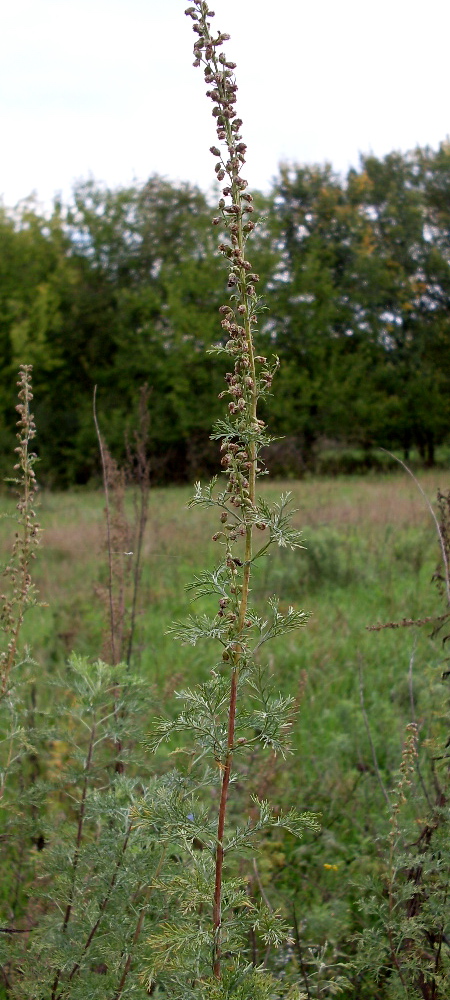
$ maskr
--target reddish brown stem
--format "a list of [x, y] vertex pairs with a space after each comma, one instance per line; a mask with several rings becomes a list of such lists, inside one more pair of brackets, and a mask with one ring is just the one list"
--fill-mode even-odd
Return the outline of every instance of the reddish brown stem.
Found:
[[[71, 916], [74, 895], [76, 872], [79, 860], [85, 814], [86, 801], [90, 768], [92, 763], [95, 736], [96, 732], [96, 724], [94, 723], [91, 731], [88, 751], [85, 768], [85, 774], [78, 821], [76, 842], [72, 865], [72, 883], [70, 897], [66, 907], [62, 928], [62, 932], [65, 933]], [[61, 969], [59, 968], [56, 973], [52, 988], [51, 1000], [56, 1000], [58, 987], [61, 975]]]
[[[100, 905], [100, 911], [98, 919], [91, 929], [82, 952], [82, 958], [86, 954], [99, 927], [115, 886], [119, 872], [128, 843], [132, 828], [131, 823], [127, 829], [120, 856], [116, 862], [115, 870], [111, 879], [107, 894], [103, 899]], [[76, 962], [69, 976], [70, 981], [80, 971], [80, 962]]]
[[238, 668], [234, 667], [231, 679], [228, 730], [227, 751], [224, 763], [218, 821], [215, 876], [215, 887], [213, 909], [214, 950], [214, 959], [213, 970], [215, 978], [220, 979], [221, 975], [221, 945], [222, 899], [222, 883], [224, 852], [223, 842], [226, 812], [228, 792], [234, 743], [234, 738], [236, 711]]

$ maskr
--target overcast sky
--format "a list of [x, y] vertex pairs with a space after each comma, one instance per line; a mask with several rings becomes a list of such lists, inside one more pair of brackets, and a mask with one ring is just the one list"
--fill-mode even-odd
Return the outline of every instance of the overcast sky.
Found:
[[[209, 189], [215, 164], [207, 149], [215, 139], [211, 102], [204, 97], [203, 71], [192, 67], [193, 24], [183, 13], [189, 0], [10, 0], [3, 8], [1, 20], [0, 113], [1, 145], [0, 194], [8, 207], [34, 191], [47, 206], [58, 191], [67, 200], [74, 181], [91, 176], [113, 187], [159, 173], [173, 180], [188, 180]], [[449, 73], [450, 3], [444, 0], [243, 0], [210, 0], [216, 12], [215, 26], [232, 35], [224, 51], [237, 63], [238, 107], [248, 148], [246, 175], [251, 187], [268, 188], [281, 161], [308, 163], [329, 161], [338, 172], [358, 165], [361, 151], [381, 156], [395, 149], [405, 151], [419, 145], [436, 146], [450, 134]]]

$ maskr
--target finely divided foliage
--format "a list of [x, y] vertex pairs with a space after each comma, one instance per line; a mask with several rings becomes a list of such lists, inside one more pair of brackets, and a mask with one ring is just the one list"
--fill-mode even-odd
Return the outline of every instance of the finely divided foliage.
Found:
[[[246, 149], [241, 133], [242, 122], [235, 110], [237, 87], [234, 76], [235, 66], [220, 49], [229, 36], [211, 29], [213, 14], [206, 3], [198, 0], [185, 11], [193, 19], [195, 67], [203, 64], [208, 97], [212, 100], [219, 146], [211, 146], [218, 182], [226, 182], [213, 225], [224, 230], [218, 249], [228, 262], [229, 301], [220, 306], [223, 340], [215, 349], [228, 356], [231, 363], [222, 397], [229, 398], [227, 416], [216, 424], [212, 437], [221, 441], [221, 462], [227, 481], [225, 488], [216, 492], [216, 481], [204, 489], [198, 483], [191, 504], [217, 508], [219, 524], [213, 538], [220, 548], [219, 565], [212, 571], [198, 574], [190, 588], [196, 597], [214, 599], [214, 614], [191, 615], [185, 623], [176, 622], [171, 630], [179, 640], [194, 645], [203, 639], [217, 641], [220, 650], [209, 681], [196, 690], [179, 693], [185, 707], [174, 723], [162, 721], [154, 737], [153, 746], [183, 730], [196, 735], [199, 761], [210, 758], [218, 790], [218, 815], [213, 838], [209, 820], [203, 828], [196, 818], [195, 838], [204, 845], [200, 862], [191, 851], [195, 877], [204, 885], [199, 918], [203, 936], [196, 948], [189, 929], [193, 983], [197, 981], [201, 996], [207, 968], [200, 954], [207, 946], [214, 980], [223, 980], [224, 966], [231, 966], [243, 983], [247, 974], [245, 931], [249, 926], [274, 943], [282, 938], [277, 918], [263, 902], [257, 907], [245, 895], [236, 897], [229, 854], [250, 845], [265, 824], [283, 825], [298, 834], [304, 825], [316, 826], [311, 815], [297, 816], [294, 811], [277, 819], [264, 803], [259, 803], [261, 818], [230, 835], [227, 831], [227, 814], [230, 785], [235, 778], [235, 757], [258, 744], [285, 753], [288, 743], [290, 701], [268, 691], [268, 683], [254, 657], [265, 641], [305, 625], [309, 614], [290, 608], [282, 614], [275, 599], [271, 601], [267, 621], [260, 618], [250, 607], [250, 582], [255, 563], [274, 543], [294, 549], [302, 546], [302, 535], [290, 525], [286, 495], [272, 508], [256, 495], [257, 480], [265, 471], [259, 453], [271, 441], [257, 412], [258, 400], [268, 395], [278, 362], [257, 354], [254, 341], [257, 319], [262, 307], [255, 289], [259, 279], [246, 255], [246, 241], [254, 228], [252, 196], [247, 191], [247, 182], [241, 175]], [[180, 937], [174, 953], [164, 937], [153, 939], [153, 947], [160, 953], [158, 969], [175, 965], [182, 950]], [[211, 927], [208, 932], [205, 916], [211, 906], [212, 899]]]

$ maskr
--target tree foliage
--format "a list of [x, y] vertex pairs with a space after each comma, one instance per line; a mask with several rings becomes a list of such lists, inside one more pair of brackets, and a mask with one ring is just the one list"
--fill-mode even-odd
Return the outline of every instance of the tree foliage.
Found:
[[[113, 453], [120, 458], [136, 384], [149, 383], [154, 473], [162, 479], [188, 479], [211, 471], [213, 453], [208, 430], [218, 411], [217, 395], [224, 373], [223, 356], [207, 354], [218, 338], [216, 315], [226, 281], [225, 264], [216, 257], [210, 205], [200, 189], [154, 176], [145, 184], [109, 191], [92, 180], [78, 184], [68, 207], [56, 202], [51, 217], [46, 219], [32, 200], [0, 213], [0, 334], [3, 362], [0, 378], [0, 418], [3, 428], [2, 460], [13, 440], [13, 374], [19, 362], [34, 364], [37, 418], [41, 429], [41, 476], [60, 485], [86, 481], [99, 471], [92, 415], [93, 386], [98, 385], [99, 410], [108, 414], [108, 437]], [[303, 465], [314, 467], [318, 447], [324, 439], [370, 448], [379, 445], [408, 452], [413, 446], [432, 465], [436, 446], [446, 439], [449, 422], [450, 340], [449, 146], [443, 143], [438, 150], [418, 149], [408, 154], [392, 153], [381, 160], [369, 155], [343, 180], [328, 166], [282, 166], [269, 196], [259, 195], [254, 202], [260, 217], [254, 236], [254, 263], [271, 317], [261, 324], [267, 350], [282, 358], [282, 390], [273, 406], [276, 433], [293, 435]]]

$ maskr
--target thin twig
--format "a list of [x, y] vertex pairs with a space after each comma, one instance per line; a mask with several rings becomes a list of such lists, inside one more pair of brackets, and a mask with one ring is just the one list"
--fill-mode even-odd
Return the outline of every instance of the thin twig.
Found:
[[260, 877], [255, 857], [253, 859], [253, 867], [257, 883], [263, 900], [268, 909], [273, 913], [273, 909], [263, 887]]
[[366, 626], [366, 631], [379, 631], [387, 629], [394, 629], [413, 626], [416, 627], [420, 627], [426, 624], [442, 622], [449, 618], [450, 612], [446, 611], [444, 614], [437, 616], [428, 616], [418, 619], [407, 619], [405, 618], [399, 621], [393, 621], [370, 626]]

